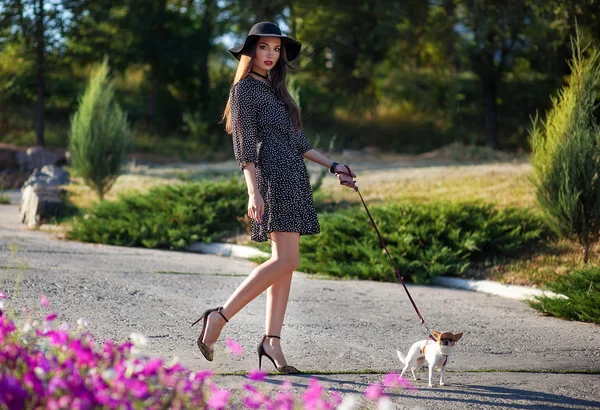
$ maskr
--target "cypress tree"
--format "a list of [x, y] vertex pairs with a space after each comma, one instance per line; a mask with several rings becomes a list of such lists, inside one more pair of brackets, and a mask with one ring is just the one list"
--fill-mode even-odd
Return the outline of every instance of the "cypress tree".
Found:
[[576, 38], [571, 40], [573, 57], [570, 63], [571, 72], [567, 85], [562, 88], [557, 97], [552, 99], [552, 106], [542, 126], [538, 126], [539, 119], [535, 119], [530, 136], [533, 152], [532, 159], [533, 171], [532, 180], [536, 189], [536, 197], [547, 218], [549, 225], [561, 236], [578, 242], [583, 248], [583, 261], [588, 262], [591, 246], [599, 239], [600, 223], [600, 150], [599, 146], [600, 128], [593, 114], [597, 106], [596, 98], [600, 79], [600, 52], [598, 48], [590, 45], [582, 47], [581, 34], [577, 31]]
[[93, 189], [101, 200], [110, 189], [116, 180], [120, 172], [121, 165], [125, 157], [128, 141], [128, 132], [126, 115], [115, 100], [114, 87], [108, 76], [109, 72], [108, 59], [104, 58], [103, 62], [92, 69], [89, 82], [83, 94], [79, 100], [79, 106], [77, 111], [71, 119], [71, 124], [69, 136], [69, 145], [72, 168], [76, 174], [82, 177], [86, 185]]

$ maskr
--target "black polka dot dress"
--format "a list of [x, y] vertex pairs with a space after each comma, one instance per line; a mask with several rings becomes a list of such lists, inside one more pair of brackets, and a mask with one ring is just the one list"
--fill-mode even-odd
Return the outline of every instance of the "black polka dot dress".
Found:
[[302, 235], [317, 234], [320, 230], [307, 169], [302, 155], [313, 147], [301, 131], [296, 130], [284, 102], [278, 99], [274, 89], [269, 83], [247, 76], [232, 87], [230, 94], [233, 145], [235, 157], [242, 170], [245, 162], [255, 162], [258, 188], [265, 204], [264, 215], [261, 225], [252, 220], [251, 240], [258, 242], [268, 241], [270, 232], [296, 232]]

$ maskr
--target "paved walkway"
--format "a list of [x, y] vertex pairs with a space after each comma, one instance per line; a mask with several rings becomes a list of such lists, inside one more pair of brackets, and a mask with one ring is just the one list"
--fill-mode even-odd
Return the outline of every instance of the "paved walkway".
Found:
[[[221, 305], [254, 265], [246, 260], [180, 252], [117, 247], [55, 240], [50, 234], [26, 230], [19, 224], [17, 205], [0, 205], [0, 286], [17, 305], [38, 306], [40, 293], [46, 294], [61, 320], [74, 324], [79, 317], [86, 317], [97, 340], [113, 339], [122, 342], [134, 331], [148, 336], [147, 353], [169, 359], [177, 357], [189, 369], [211, 369], [219, 373], [245, 371], [257, 367], [255, 347], [263, 333], [265, 298], [261, 296], [231, 320], [224, 330], [212, 363], [204, 361], [194, 343], [199, 330], [189, 326], [205, 308]], [[417, 381], [417, 392], [401, 392], [392, 399], [398, 408], [583, 409], [600, 408], [600, 326], [541, 316], [522, 302], [468, 291], [422, 286], [410, 286], [411, 293], [431, 328], [442, 330], [461, 331], [465, 334], [449, 366], [448, 387], [429, 389], [425, 380]], [[299, 272], [295, 277], [282, 342], [289, 362], [310, 374], [290, 377], [269, 376], [266, 385], [276, 389], [281, 380], [291, 380], [298, 389], [307, 385], [309, 377], [317, 377], [328, 387], [360, 397], [369, 383], [381, 380], [386, 372], [401, 370], [394, 350], [406, 351], [412, 342], [424, 337], [424, 331], [399, 284], [362, 281], [316, 280]], [[246, 379], [238, 375], [219, 375], [215, 380], [231, 388], [240, 388]], [[246, 347], [243, 356], [226, 354], [224, 340], [231, 337]], [[14, 295], [15, 279], [23, 273], [18, 295]]]

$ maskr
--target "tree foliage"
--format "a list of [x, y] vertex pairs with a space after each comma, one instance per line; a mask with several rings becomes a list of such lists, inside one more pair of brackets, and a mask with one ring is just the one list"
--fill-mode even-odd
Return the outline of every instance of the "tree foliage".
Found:
[[553, 106], [542, 125], [536, 120], [531, 135], [531, 142], [533, 149], [532, 163], [534, 170], [533, 181], [535, 185], [537, 199], [545, 212], [552, 227], [560, 234], [568, 238], [575, 239], [583, 246], [584, 261], [588, 262], [590, 246], [598, 240], [600, 232], [600, 179], [598, 173], [600, 166], [600, 128], [594, 116], [594, 112], [597, 107], [596, 98], [600, 81], [600, 50], [595, 46], [583, 47], [579, 35], [572, 42], [573, 59], [570, 64], [572, 70], [567, 84], [553, 100]]
[[38, 135], [44, 129], [44, 115], [55, 128], [63, 127], [72, 111], [92, 65], [106, 54], [110, 58], [116, 93], [138, 131], [154, 136], [197, 139], [185, 121], [192, 112], [207, 141], [226, 141], [220, 120], [235, 63], [226, 49], [244, 38], [250, 27], [258, 20], [274, 20], [288, 33], [303, 42], [305, 52], [297, 63], [307, 127], [339, 136], [338, 143], [357, 149], [367, 142], [407, 150], [418, 145], [425, 149], [457, 139], [505, 148], [527, 147], [527, 132], [523, 125], [533, 112], [549, 108], [548, 94], [554, 93], [567, 73], [568, 39], [577, 18], [590, 40], [599, 39], [600, 0], [569, 2], [557, 0], [463, 0], [315, 1], [293, 2], [289, 0], [95, 0], [5, 0], [0, 5], [0, 101], [6, 109], [0, 111], [0, 130], [5, 138], [13, 132], [27, 133], [29, 117], [37, 117]]
[[114, 86], [108, 78], [109, 66], [106, 57], [103, 62], [92, 70], [88, 86], [80, 100], [79, 108], [71, 120], [71, 128], [69, 136], [69, 147], [71, 154], [72, 167], [76, 174], [82, 177], [85, 183], [93, 189], [101, 200], [110, 189], [116, 180], [126, 153], [128, 142], [128, 135], [126, 115], [115, 100], [114, 93]]

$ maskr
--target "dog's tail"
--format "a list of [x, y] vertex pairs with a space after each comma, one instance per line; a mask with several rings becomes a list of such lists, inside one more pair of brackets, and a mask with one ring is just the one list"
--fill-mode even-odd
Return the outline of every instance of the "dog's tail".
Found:
[[406, 364], [406, 359], [402, 354], [401, 352], [397, 350], [397, 355], [402, 364]]

